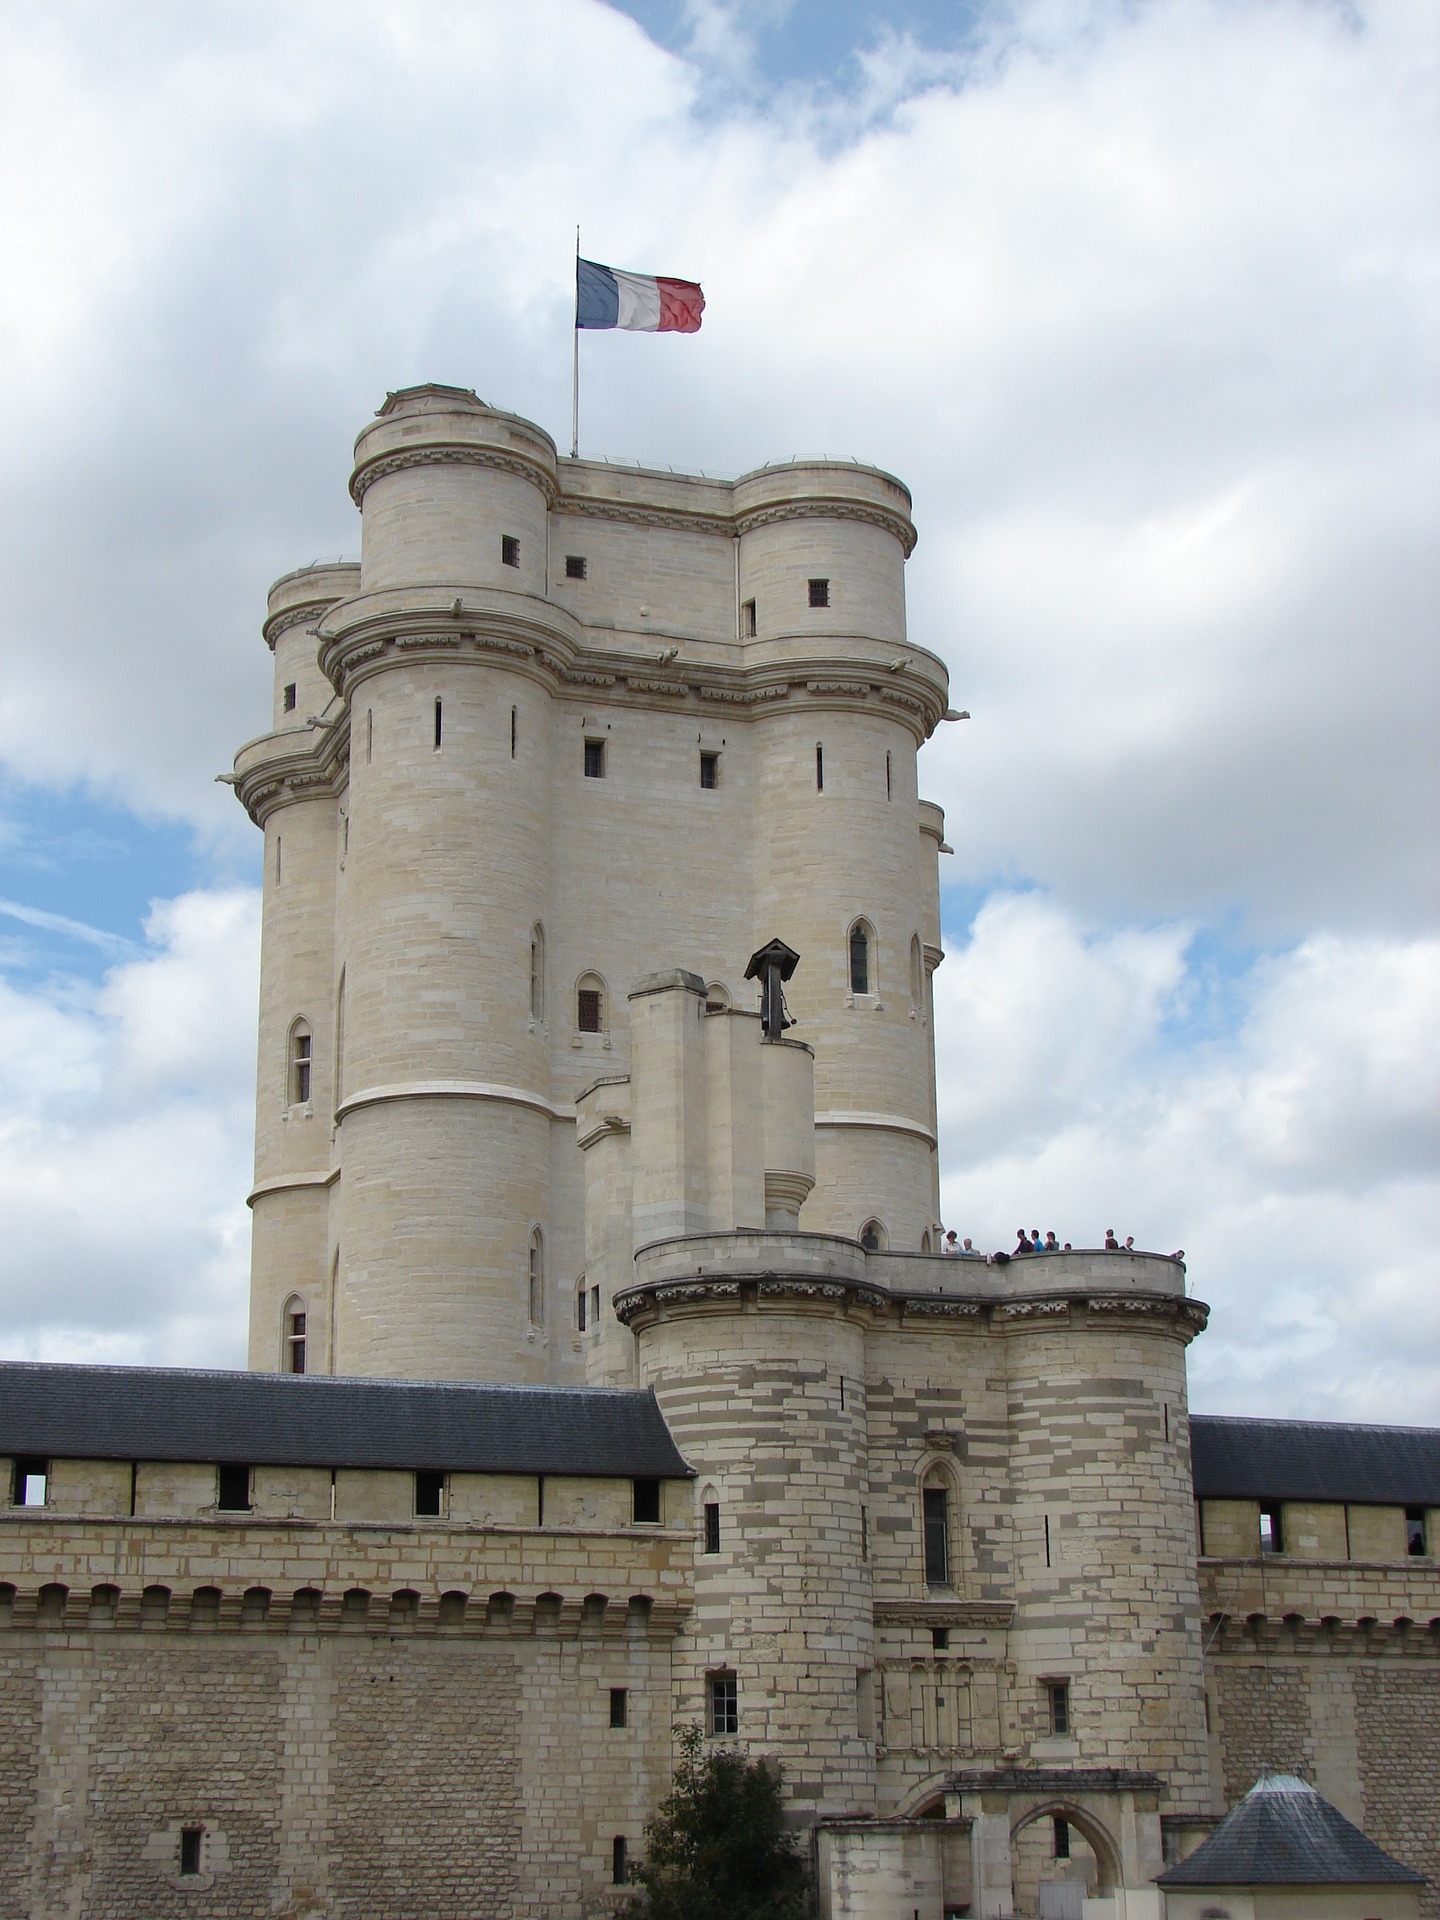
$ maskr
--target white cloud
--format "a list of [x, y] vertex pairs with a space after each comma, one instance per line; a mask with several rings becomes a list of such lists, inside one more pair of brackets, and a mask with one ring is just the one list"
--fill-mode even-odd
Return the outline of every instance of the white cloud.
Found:
[[1214, 1307], [1213, 1327], [1193, 1352], [1192, 1395], [1203, 1408], [1312, 1416], [1431, 1420], [1440, 1394], [1440, 1302], [1432, 1279], [1440, 1230], [1440, 1112], [1432, 1064], [1440, 1054], [1440, 940], [1399, 942], [1329, 936], [1259, 960], [1236, 985], [1246, 1011], [1233, 1037], [1174, 1044], [1166, 1028], [1194, 983], [1183, 968], [1184, 937], [1171, 931], [1089, 935], [1049, 899], [992, 897], [936, 977], [947, 1220], [984, 1247], [1011, 1247], [1016, 1225], [1037, 1226], [1079, 1246], [1099, 1246], [1107, 1226], [1161, 1253], [1185, 1246], [1193, 1289]]
[[146, 926], [150, 952], [112, 968], [97, 991], [0, 987], [0, 1211], [6, 1226], [0, 1269], [0, 1348], [9, 1358], [83, 1358], [187, 1364], [243, 1364], [249, 1233], [244, 1197], [251, 1158], [259, 901], [251, 890], [192, 894], [156, 905]]

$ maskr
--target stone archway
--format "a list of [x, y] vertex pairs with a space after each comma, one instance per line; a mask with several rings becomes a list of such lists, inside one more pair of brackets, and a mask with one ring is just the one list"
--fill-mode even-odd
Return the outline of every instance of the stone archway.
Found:
[[[1079, 1914], [1082, 1898], [1102, 1898], [1123, 1882], [1120, 1849], [1102, 1821], [1069, 1797], [1046, 1797], [1012, 1810], [1010, 1845], [1013, 1911], [1018, 1915]], [[1050, 1851], [1063, 1838], [1065, 1854]], [[1046, 1887], [1056, 1890], [1047, 1905]], [[1073, 1888], [1073, 1901], [1060, 1897]]]

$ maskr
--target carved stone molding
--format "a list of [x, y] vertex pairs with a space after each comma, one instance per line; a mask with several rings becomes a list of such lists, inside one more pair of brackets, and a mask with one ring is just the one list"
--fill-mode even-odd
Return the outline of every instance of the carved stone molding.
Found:
[[591, 498], [562, 495], [556, 504], [556, 511], [562, 514], [645, 528], [654, 528], [732, 538], [737, 528], [730, 517], [676, 508], [644, 507]]
[[736, 516], [734, 527], [743, 534], [768, 525], [804, 519], [845, 520], [874, 525], [889, 533], [899, 541], [907, 559], [914, 548], [917, 538], [913, 525], [901, 514], [879, 507], [832, 499], [814, 499], [778, 503], [749, 510]]
[[543, 494], [549, 507], [554, 508], [559, 498], [556, 482], [539, 461], [481, 445], [431, 445], [394, 451], [365, 462], [352, 474], [348, 489], [357, 506], [362, 506], [365, 493], [376, 480], [415, 467], [452, 466], [475, 466], [513, 474], [533, 485]]

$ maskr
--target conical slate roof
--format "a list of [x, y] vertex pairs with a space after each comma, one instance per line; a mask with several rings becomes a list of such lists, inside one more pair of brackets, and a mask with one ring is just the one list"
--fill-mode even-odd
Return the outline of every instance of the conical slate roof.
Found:
[[1408, 1883], [1424, 1884], [1423, 1877], [1382, 1850], [1304, 1781], [1293, 1775], [1264, 1775], [1241, 1803], [1222, 1820], [1210, 1837], [1184, 1861], [1157, 1878], [1161, 1887]]

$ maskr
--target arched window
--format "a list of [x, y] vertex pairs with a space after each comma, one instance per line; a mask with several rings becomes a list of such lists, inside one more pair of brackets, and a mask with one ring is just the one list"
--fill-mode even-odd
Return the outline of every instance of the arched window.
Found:
[[576, 986], [576, 1028], [579, 1033], [602, 1034], [607, 1031], [607, 1011], [605, 986], [599, 975], [591, 972], [581, 976]]
[[305, 1301], [299, 1295], [292, 1295], [285, 1303], [282, 1330], [282, 1370], [292, 1374], [304, 1374], [307, 1370], [307, 1313]]
[[588, 1331], [590, 1322], [589, 1309], [589, 1293], [585, 1274], [583, 1272], [576, 1285], [576, 1330], [581, 1333]]
[[922, 1254], [929, 1254], [931, 1251], [931, 1236], [928, 1228], [922, 1232], [920, 1250]]
[[925, 1579], [928, 1586], [947, 1586], [951, 1583], [950, 1513], [950, 1489], [945, 1475], [938, 1469], [931, 1469], [925, 1476], [921, 1493]]
[[888, 1235], [882, 1223], [872, 1217], [862, 1225], [858, 1238], [865, 1251], [872, 1253], [884, 1251], [888, 1245]]
[[530, 939], [529, 1007], [531, 1018], [538, 1023], [544, 1021], [545, 1001], [545, 936], [543, 927], [538, 921], [532, 929]]
[[874, 931], [867, 921], [860, 919], [851, 926], [848, 937], [849, 984], [851, 993], [869, 995], [877, 991], [874, 948], [875, 942]]
[[541, 1229], [537, 1226], [531, 1231], [528, 1253], [528, 1314], [530, 1325], [536, 1329], [544, 1325], [544, 1244]]
[[290, 1029], [287, 1053], [287, 1105], [308, 1105], [311, 1097], [312, 1065], [312, 1035], [309, 1023], [302, 1018], [294, 1021]]
[[729, 990], [721, 982], [712, 982], [706, 987], [705, 1010], [706, 1014], [713, 1014], [728, 1010], [732, 1004]]
[[912, 1012], [921, 1013], [924, 1003], [924, 979], [922, 946], [918, 934], [914, 934], [910, 944], [910, 997]]

